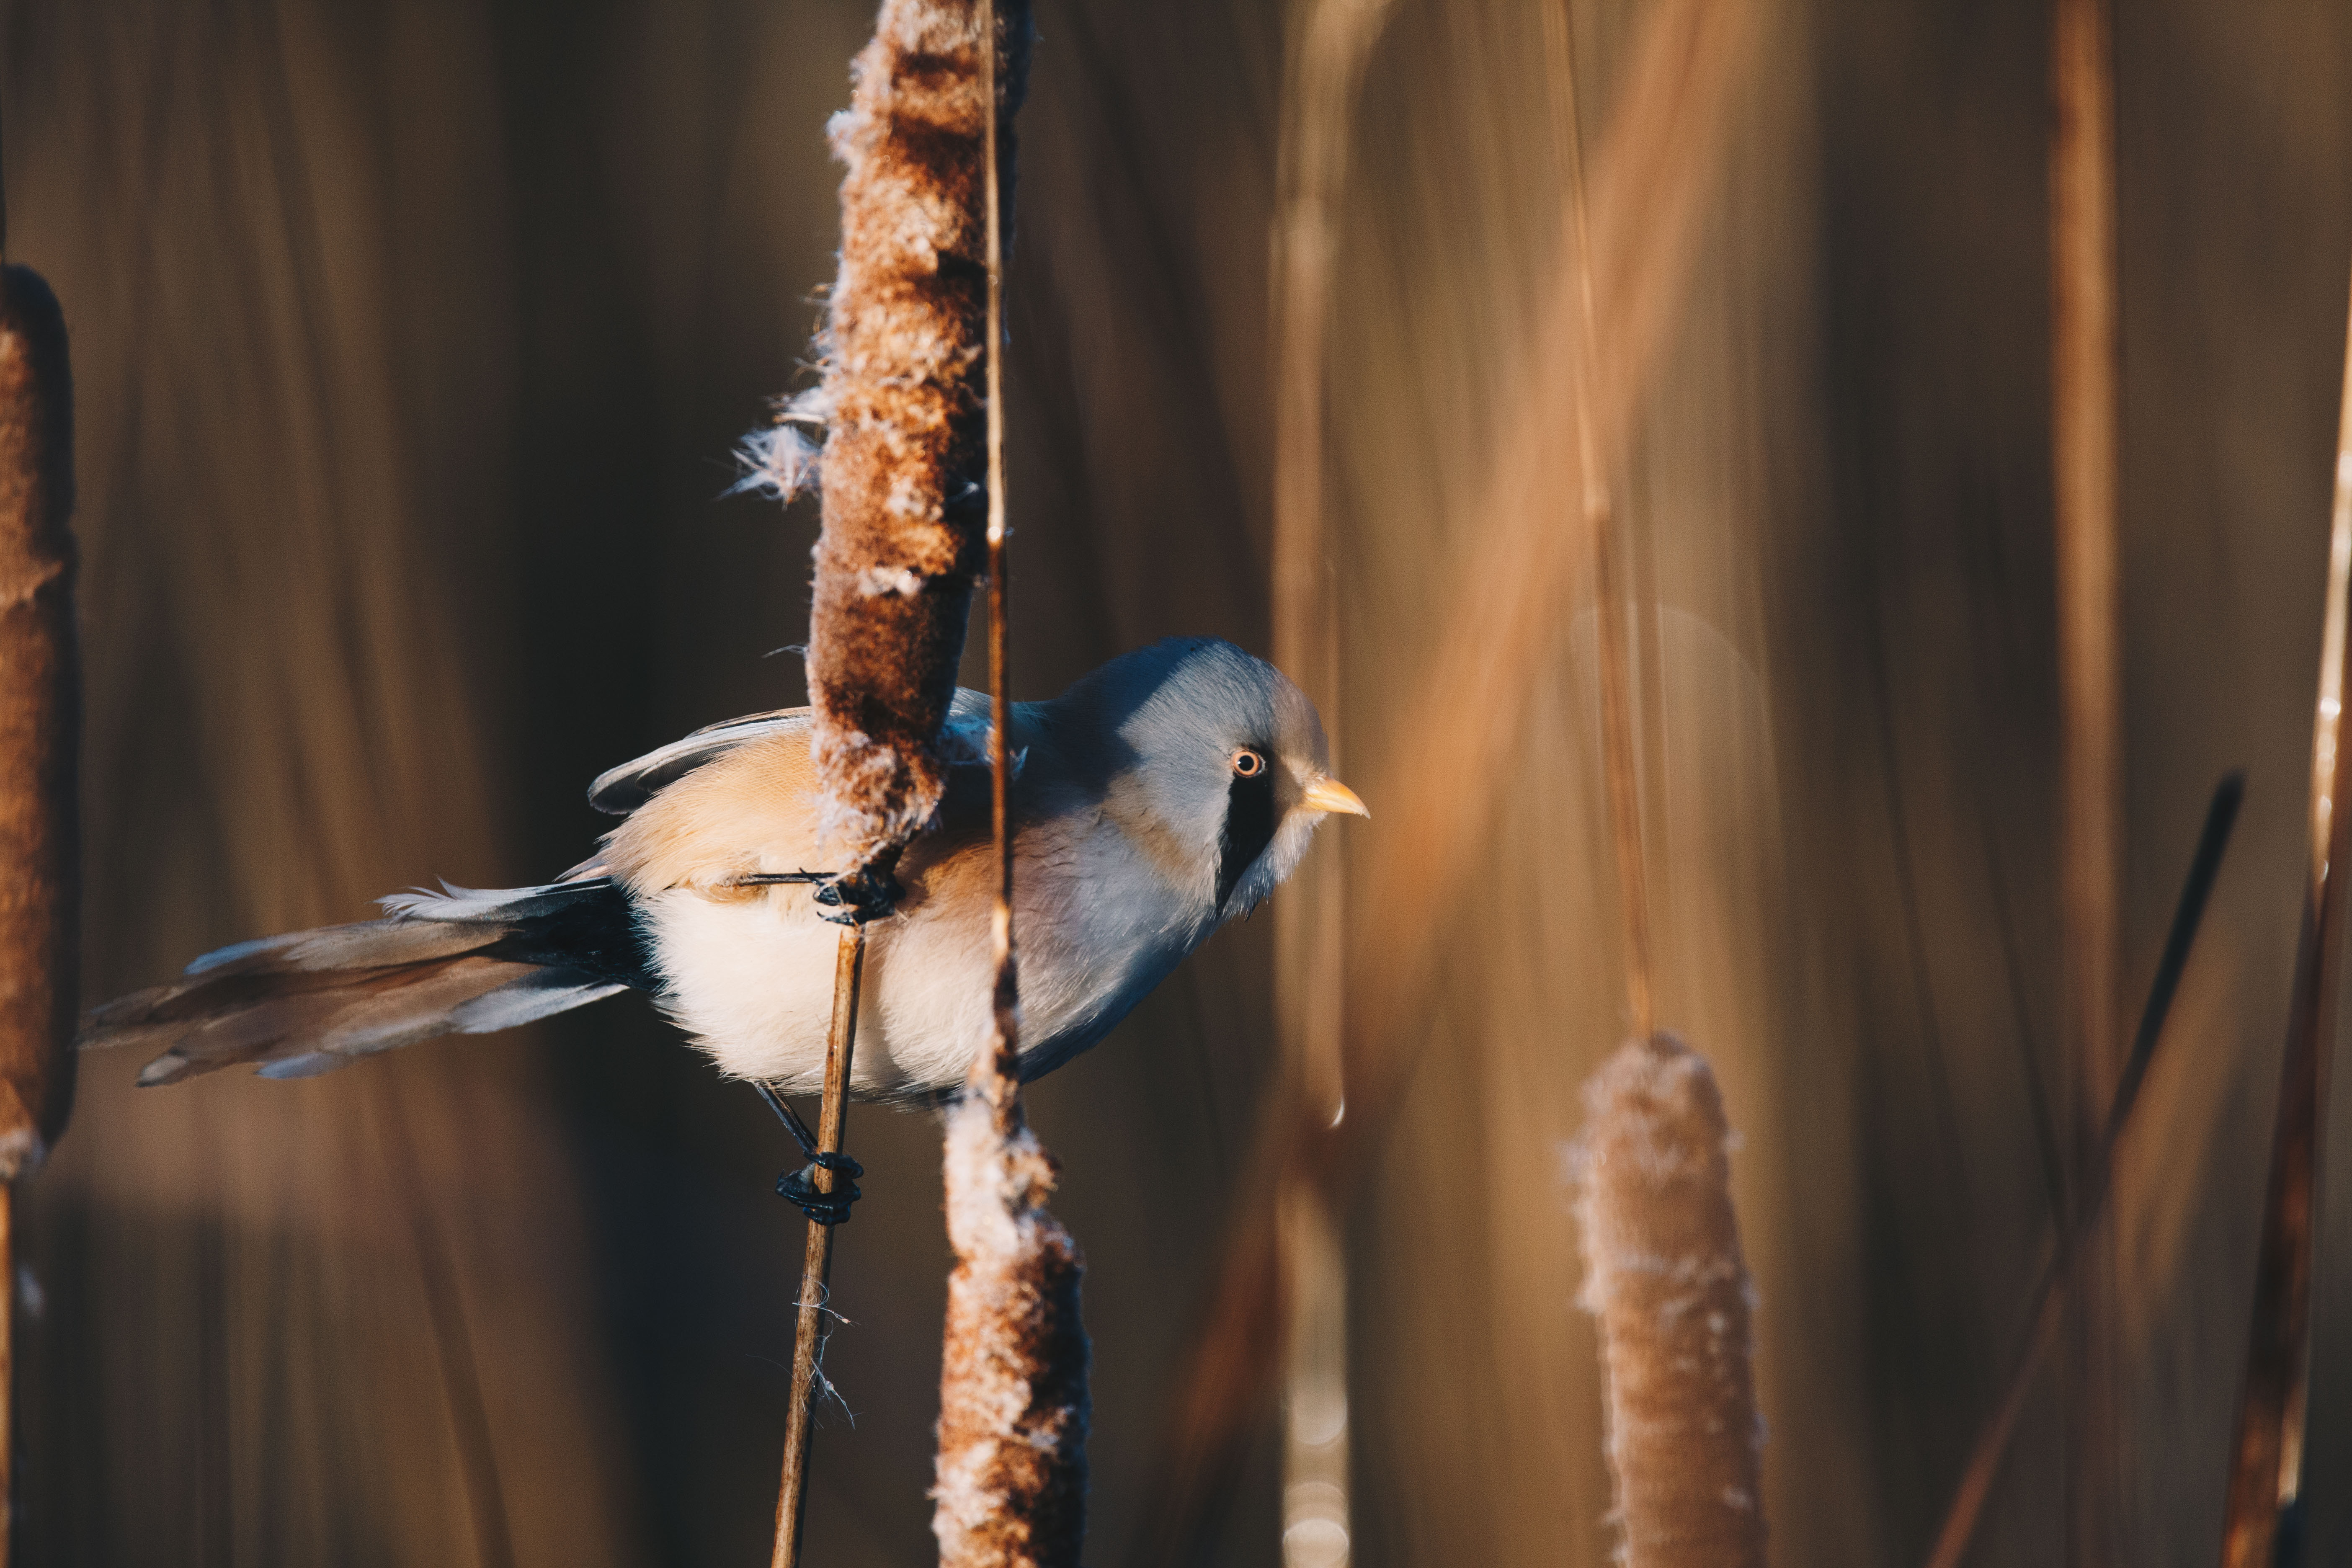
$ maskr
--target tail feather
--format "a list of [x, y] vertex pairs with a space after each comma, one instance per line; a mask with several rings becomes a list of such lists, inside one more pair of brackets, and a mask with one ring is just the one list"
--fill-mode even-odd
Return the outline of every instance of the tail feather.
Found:
[[383, 968], [461, 955], [480, 947], [485, 928], [481, 922], [400, 917], [292, 932], [236, 944], [198, 957], [184, 971], [191, 980], [177, 989], [194, 990], [205, 981], [243, 973], [290, 971], [310, 972]]
[[383, 900], [393, 913], [383, 920], [281, 935], [225, 948], [197, 960], [182, 981], [117, 999], [88, 1014], [80, 1047], [135, 1046], [160, 1052], [139, 1075], [142, 1085], [164, 1084], [246, 1061], [273, 1079], [310, 1076], [363, 1056], [448, 1033], [494, 1033], [652, 982], [624, 894], [607, 880], [491, 892], [456, 889]]

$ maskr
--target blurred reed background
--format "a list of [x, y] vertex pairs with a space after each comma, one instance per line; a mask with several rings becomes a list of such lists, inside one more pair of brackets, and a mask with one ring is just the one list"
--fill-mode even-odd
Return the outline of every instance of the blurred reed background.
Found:
[[[867, 0], [9, 0], [0, 27], [12, 257], [39, 268], [75, 329], [89, 685], [87, 980], [92, 1000], [154, 981], [210, 945], [308, 923], [436, 876], [480, 886], [538, 879], [584, 852], [587, 778], [688, 726], [798, 700], [814, 510], [719, 498], [732, 440], [786, 387], [832, 270], [824, 120], [872, 20]], [[2047, 9], [2004, 0], [1761, 0], [1727, 155], [1620, 477], [1636, 608], [1659, 1015], [1712, 1058], [1744, 1135], [1733, 1170], [1756, 1272], [1769, 1510], [1779, 1560], [1900, 1564], [1923, 1552], [1979, 1416], [1995, 1395], [2050, 1203], [2057, 1058], [2056, 702], [2047, 405]], [[30, 1191], [25, 1561], [103, 1564], [724, 1563], [758, 1561], [782, 1432], [799, 1217], [768, 1194], [791, 1156], [748, 1090], [723, 1085], [638, 1000], [286, 1086], [226, 1075], [166, 1091], [131, 1088], [137, 1063], [87, 1061], [76, 1123]], [[2249, 770], [2248, 806], [2125, 1159], [2116, 1200], [2130, 1560], [2211, 1561], [2218, 1528], [2298, 899], [2305, 774], [2352, 210], [2352, 14], [2305, 0], [2152, 0], [2119, 17], [2126, 821], [2124, 1005], [2135, 1012], [2215, 779]], [[1600, 1564], [1607, 1504], [1590, 1321], [1573, 1309], [1575, 1242], [1560, 1186], [1579, 1084], [1622, 1026], [1592, 681], [1592, 619], [1581, 589], [1524, 690], [1523, 746], [1500, 774], [1460, 781], [1465, 811], [1500, 802], [1474, 898], [1425, 911], [1442, 962], [1426, 1015], [1391, 1020], [1423, 1066], [1348, 1212], [1355, 1561]], [[1010, 286], [1015, 668], [1029, 696], [1175, 631], [1269, 646], [1270, 226], [1286, 18], [1280, 6], [1044, 0]], [[1405, 706], [1557, 277], [1563, 186], [1539, 0], [1397, 0], [1367, 66], [1333, 281], [1327, 501], [1339, 545], [1342, 710], [1351, 782], [1415, 754]], [[1091, 1561], [1146, 1562], [1151, 1485], [1270, 1075], [1273, 951], [1267, 921], [1219, 936], [1103, 1047], [1038, 1087], [1035, 1121], [1066, 1165], [1056, 1208], [1086, 1246], [1096, 1341]], [[856, 1415], [821, 1430], [809, 1508], [812, 1562], [919, 1561], [946, 1260], [931, 1121], [860, 1110], [849, 1143], [873, 1174], [841, 1240], [830, 1372]], [[2321, 1248], [2310, 1479], [2312, 1562], [2352, 1552], [2352, 1310], [2340, 1218]], [[2054, 1563], [2065, 1541], [2053, 1394], [2028, 1423], [1980, 1539], [1979, 1560]], [[1272, 1393], [1200, 1560], [1279, 1562], [1279, 1432]], [[1586, 146], [1595, 145], [1641, 19], [1664, 0], [1580, 0], [1575, 10]], [[2352, 1161], [2335, 1161], [2333, 1213], [2352, 1214]]]

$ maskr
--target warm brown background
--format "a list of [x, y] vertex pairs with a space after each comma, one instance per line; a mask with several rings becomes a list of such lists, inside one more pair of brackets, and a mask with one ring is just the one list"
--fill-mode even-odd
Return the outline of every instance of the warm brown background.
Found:
[[[829, 272], [834, 174], [820, 142], [871, 15], [866, 0], [12, 0], [0, 35], [10, 256], [44, 270], [75, 328], [89, 654], [89, 984], [93, 1000], [232, 939], [363, 913], [375, 893], [447, 876], [487, 885], [531, 880], [576, 858], [600, 826], [580, 794], [600, 769], [703, 721], [797, 700], [813, 511], [719, 499], [731, 440], [787, 384]], [[1627, 468], [1644, 597], [1646, 798], [1657, 864], [1663, 1014], [1715, 1058], [1746, 1142], [1736, 1169], [1762, 1294], [1762, 1364], [1776, 1557], [1788, 1564], [1900, 1563], [1922, 1549], [1977, 1414], [1990, 1398], [2048, 1205], [2031, 1082], [2062, 1083], [2056, 1037], [2043, 143], [2047, 11], [2005, 0], [1776, 0], [1681, 324]], [[511, 1037], [440, 1044], [295, 1086], [233, 1077], [142, 1093], [127, 1058], [87, 1062], [74, 1131], [32, 1201], [24, 1501], [28, 1562], [134, 1565], [746, 1563], [760, 1561], [772, 1501], [797, 1217], [767, 1193], [786, 1145], [748, 1090], [720, 1085], [639, 999]], [[2208, 792], [2226, 767], [2250, 770], [2250, 804], [2128, 1156], [2120, 1200], [2132, 1562], [2211, 1562], [2298, 889], [2304, 781], [2352, 212], [2352, 12], [2316, 0], [2174, 0], [2123, 7], [2119, 22], [2128, 782], [2126, 970], [2135, 1013]], [[1011, 306], [1017, 687], [1025, 695], [1171, 631], [1266, 644], [1270, 358], [1265, 335], [1282, 15], [1277, 5], [1043, 0]], [[1357, 1553], [1365, 1565], [1598, 1563], [1605, 1558], [1590, 1326], [1568, 1304], [1576, 1281], [1558, 1146], [1577, 1119], [1574, 1087], [1619, 1027], [1592, 769], [1589, 628], [1565, 603], [1556, 666], [1528, 674], [1526, 753], [1507, 778], [1463, 778], [1509, 797], [1475, 907], [1433, 910], [1449, 991], [1427, 1020], [1399, 1020], [1427, 1065], [1353, 1219]], [[1436, 570], [1469, 514], [1557, 228], [1536, 0], [1403, 0], [1372, 62], [1339, 276], [1330, 439], [1346, 562], [1345, 752], [1370, 763], [1412, 745], [1413, 718], [1385, 695], [1430, 646]], [[1097, 1356], [1092, 1562], [1138, 1561], [1141, 1500], [1270, 1055], [1265, 922], [1218, 937], [1104, 1047], [1041, 1087], [1035, 1118], [1066, 1165]], [[921, 1562], [944, 1252], [924, 1118], [861, 1111], [851, 1145], [873, 1173], [842, 1242], [831, 1367], [856, 1417], [818, 1437], [809, 1558], [826, 1566]], [[2323, 1255], [2310, 1489], [2315, 1563], [2352, 1552], [2352, 1283], [2339, 1221]], [[1985, 1562], [2060, 1559], [2059, 1432], [2037, 1407], [1979, 1550]], [[1578, 6], [1590, 125], [1642, 0]], [[1214, 1562], [1277, 1561], [1270, 1442]]]

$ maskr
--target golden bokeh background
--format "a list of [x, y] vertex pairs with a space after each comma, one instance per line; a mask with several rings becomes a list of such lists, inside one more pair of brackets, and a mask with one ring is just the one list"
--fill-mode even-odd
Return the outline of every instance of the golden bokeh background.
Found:
[[[486, 887], [540, 880], [591, 843], [585, 782], [688, 727], [796, 700], [814, 527], [807, 504], [725, 496], [731, 443], [794, 381], [830, 271], [835, 174], [821, 140], [871, 18], [869, 0], [10, 0], [0, 11], [9, 253], [57, 289], [74, 332], [88, 662], [88, 964], [90, 1000], [261, 931], [362, 917], [378, 893], [443, 877]], [[1745, 1143], [1734, 1159], [1759, 1328], [1775, 1558], [1788, 1564], [1916, 1562], [1997, 1391], [2051, 1205], [2040, 1130], [2060, 1123], [2048, 304], [2048, 9], [2007, 0], [1752, 0], [1759, 18], [1685, 289], [1675, 303], [1622, 468], [1663, 1018], [1713, 1058]], [[225, 1075], [140, 1092], [114, 1058], [83, 1062], [81, 1100], [58, 1156], [29, 1191], [26, 1262], [40, 1305], [22, 1350], [24, 1560], [129, 1566], [749, 1563], [766, 1552], [788, 1361], [799, 1217], [772, 1196], [788, 1146], [747, 1089], [725, 1084], [630, 997], [507, 1037], [443, 1042], [293, 1085]], [[2352, 232], [2352, 12], [2309, 0], [2150, 0], [2118, 19], [2126, 1015], [2136, 1014], [2209, 793], [2243, 767], [2248, 803], [2126, 1152], [2115, 1225], [2123, 1348], [2123, 1556], [2145, 1563], [2211, 1561], [2300, 894], [2311, 712]], [[1382, 1022], [1417, 1066], [1348, 1215], [1355, 1562], [1599, 1565], [1608, 1558], [1596, 1363], [1562, 1184], [1579, 1086], [1622, 1027], [1587, 594], [1563, 597], [1555, 648], [1515, 673], [1522, 743], [1501, 773], [1459, 780], [1464, 811], [1496, 811], [1468, 898], [1422, 911], [1445, 977], [1421, 1012]], [[1285, 8], [1044, 0], [1010, 279], [1017, 692], [1037, 696], [1160, 634], [1270, 640], [1272, 357], [1267, 338]], [[1393, 773], [1426, 717], [1405, 698], [1478, 535], [1558, 259], [1553, 102], [1535, 0], [1398, 0], [1366, 72], [1333, 279], [1328, 500], [1342, 614], [1340, 710], [1328, 715], [1354, 780]], [[1036, 1088], [1034, 1120], [1066, 1169], [1056, 1207], [1088, 1251], [1096, 1426], [1090, 1562], [1161, 1560], [1150, 1511], [1274, 1057], [1267, 921], [1218, 935], [1100, 1048]], [[930, 1426], [946, 1257], [929, 1117], [859, 1109], [849, 1146], [872, 1173], [842, 1233], [829, 1371], [847, 1407], [818, 1435], [807, 1560], [832, 1568], [929, 1553]], [[2311, 1563], [2352, 1552], [2352, 1278], [2340, 1218], [2324, 1223], [2313, 1384]], [[2053, 1398], [2032, 1410], [1974, 1560], [2055, 1564], [2063, 1557], [2064, 1433]], [[1197, 1560], [1279, 1562], [1275, 1394]], [[1574, 8], [1586, 124], [1658, 0], [1584, 0]], [[2335, 1161], [2330, 1213], [2352, 1214], [2352, 1162]]]

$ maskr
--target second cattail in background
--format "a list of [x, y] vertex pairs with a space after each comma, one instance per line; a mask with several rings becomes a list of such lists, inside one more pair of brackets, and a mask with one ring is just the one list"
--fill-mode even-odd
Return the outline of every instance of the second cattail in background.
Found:
[[1766, 1537], [1759, 1472], [1764, 1427], [1757, 1409], [1750, 1358], [1754, 1295], [1730, 1199], [1728, 1150], [1731, 1135], [1713, 1073], [1704, 1059], [1670, 1033], [1624, 1044], [1586, 1086], [1588, 1123], [1572, 1152], [1586, 1268], [1583, 1304], [1600, 1321], [1607, 1390], [1607, 1448], [1622, 1540], [1620, 1560], [1631, 1568], [1764, 1568]]

